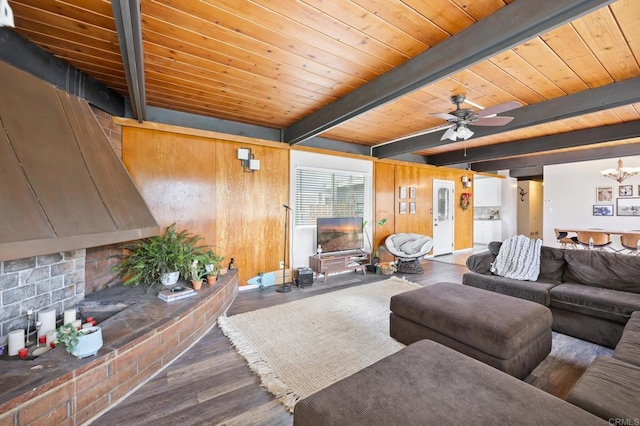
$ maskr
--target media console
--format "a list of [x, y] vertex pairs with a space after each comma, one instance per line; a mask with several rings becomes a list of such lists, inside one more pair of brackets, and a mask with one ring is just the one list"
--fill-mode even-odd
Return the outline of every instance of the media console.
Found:
[[314, 272], [314, 278], [319, 274], [323, 274], [324, 278], [323, 282], [326, 282], [328, 274], [352, 270], [360, 269], [365, 276], [366, 274], [366, 266], [371, 262], [371, 255], [369, 252], [357, 251], [351, 251], [353, 252], [337, 253], [317, 254], [309, 257], [309, 266]]

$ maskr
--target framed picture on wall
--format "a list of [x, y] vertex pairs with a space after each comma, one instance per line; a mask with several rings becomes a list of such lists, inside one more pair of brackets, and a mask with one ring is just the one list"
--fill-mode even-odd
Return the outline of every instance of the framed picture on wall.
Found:
[[613, 216], [613, 209], [614, 209], [613, 205], [593, 205], [593, 216]]
[[623, 196], [627, 197], [629, 196], [633, 196], [633, 186], [631, 185], [620, 185], [619, 188], [619, 196]]
[[417, 190], [417, 188], [415, 187], [409, 187], [409, 198], [414, 199], [416, 198]]
[[407, 212], [407, 203], [405, 202], [400, 202], [399, 205], [399, 214], [406, 214]]
[[410, 202], [409, 205], [409, 214], [415, 214], [416, 212], [416, 203], [414, 202]]
[[406, 198], [407, 198], [407, 188], [402, 186], [400, 187], [399, 188], [399, 198], [403, 199]]
[[597, 187], [596, 190], [596, 202], [599, 203], [612, 203], [613, 201], [613, 187], [609, 186], [610, 187]]
[[617, 210], [617, 216], [640, 216], [640, 200], [639, 196], [634, 198], [616, 198], [617, 204], [616, 208]]

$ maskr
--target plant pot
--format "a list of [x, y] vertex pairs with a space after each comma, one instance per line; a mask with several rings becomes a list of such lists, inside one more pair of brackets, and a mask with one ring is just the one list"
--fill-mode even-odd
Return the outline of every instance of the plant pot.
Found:
[[89, 333], [78, 337], [78, 343], [73, 350], [72, 354], [78, 358], [82, 358], [94, 355], [98, 352], [98, 350], [103, 346], [103, 342], [101, 328], [97, 326], [85, 329]]
[[191, 282], [194, 290], [200, 290], [203, 282], [203, 280], [195, 281], [192, 280]]
[[377, 265], [380, 261], [379, 257], [376, 256], [371, 259], [371, 263], [370, 265], [366, 265], [366, 268], [367, 272], [374, 273], [378, 272], [377, 271]]
[[213, 275], [209, 275], [211, 276], [207, 276], [207, 283], [208, 285], [212, 285], [216, 283], [217, 279], [217, 276]]
[[166, 273], [161, 274], [160, 278], [161, 282], [164, 286], [171, 286], [176, 284], [179, 278], [179, 273], [177, 270], [176, 272]]

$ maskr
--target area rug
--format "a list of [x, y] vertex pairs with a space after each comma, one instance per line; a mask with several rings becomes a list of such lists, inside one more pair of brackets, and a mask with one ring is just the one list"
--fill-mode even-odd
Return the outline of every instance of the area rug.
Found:
[[419, 285], [393, 277], [386, 280], [354, 287], [229, 317], [218, 318], [219, 327], [249, 364], [250, 368], [260, 377], [262, 385], [282, 402], [288, 411], [292, 412], [297, 401], [350, 375], [405, 347], [389, 336], [389, 302], [393, 295], [415, 289]]

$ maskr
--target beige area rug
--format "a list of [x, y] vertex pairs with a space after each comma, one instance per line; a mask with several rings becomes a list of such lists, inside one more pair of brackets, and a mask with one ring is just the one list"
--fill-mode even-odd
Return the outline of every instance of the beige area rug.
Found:
[[291, 413], [297, 401], [350, 375], [405, 347], [389, 336], [389, 305], [391, 296], [414, 289], [419, 285], [394, 277], [386, 280], [354, 287], [229, 317], [219, 317], [218, 322], [223, 333], [227, 336], [255, 373], [259, 375], [263, 386], [280, 400]]

